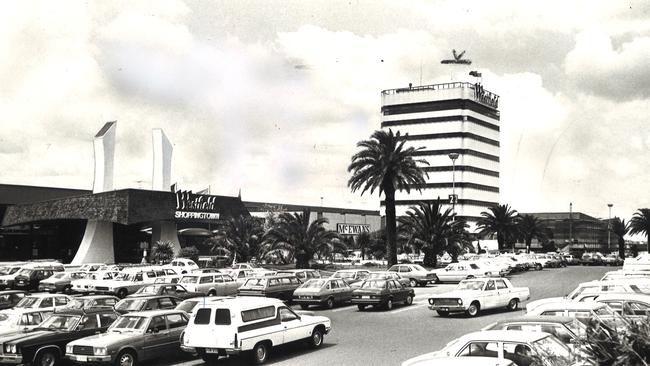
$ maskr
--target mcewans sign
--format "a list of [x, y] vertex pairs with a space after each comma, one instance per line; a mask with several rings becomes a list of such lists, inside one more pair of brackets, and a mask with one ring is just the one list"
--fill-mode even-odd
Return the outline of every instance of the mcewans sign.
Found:
[[357, 235], [363, 233], [370, 233], [370, 225], [366, 224], [353, 224], [337, 223], [337, 233], [344, 235]]
[[219, 219], [219, 213], [216, 204], [216, 197], [212, 196], [192, 193], [192, 191], [180, 191], [176, 191], [176, 205], [175, 218], [180, 219], [192, 219], [215, 220]]

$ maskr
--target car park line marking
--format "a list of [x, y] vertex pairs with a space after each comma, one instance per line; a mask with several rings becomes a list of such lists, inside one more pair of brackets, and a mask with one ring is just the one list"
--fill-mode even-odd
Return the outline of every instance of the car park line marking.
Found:
[[332, 312], [339, 312], [347, 310], [353, 310], [357, 308], [353, 306], [346, 306], [344, 307], [343, 307], [332, 310]]
[[204, 363], [203, 360], [199, 359], [194, 359], [180, 363], [174, 363], [174, 366], [191, 366], [200, 364]]
[[407, 311], [424, 307], [427, 304], [415, 304], [415, 303], [410, 306], [407, 306], [399, 309], [393, 310], [388, 313], [392, 314], [395, 314]]

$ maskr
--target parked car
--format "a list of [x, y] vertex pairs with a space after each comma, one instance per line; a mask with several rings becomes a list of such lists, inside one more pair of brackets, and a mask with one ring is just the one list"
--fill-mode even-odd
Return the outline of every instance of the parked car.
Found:
[[0, 291], [0, 310], [9, 309], [13, 308], [16, 304], [26, 296], [30, 294], [26, 291], [18, 290], [8, 290], [6, 291]]
[[47, 279], [51, 276], [56, 272], [60, 272], [63, 273], [64, 269], [62, 265], [57, 266], [48, 266], [29, 268], [21, 270], [16, 276], [14, 280], [14, 284], [13, 288], [16, 289], [37, 291], [41, 280]]
[[526, 305], [526, 310], [530, 311], [537, 307], [546, 303], [552, 303], [564, 301], [573, 301], [578, 300], [578, 297], [583, 297], [587, 295], [597, 295], [608, 292], [615, 293], [625, 292], [632, 293], [643, 293], [650, 294], [650, 279], [646, 278], [628, 278], [624, 279], [605, 281], [592, 281], [580, 283], [577, 288], [567, 295], [563, 297], [554, 297], [541, 299], [530, 302]]
[[467, 356], [460, 357], [449, 357], [430, 359], [415, 360], [408, 364], [408, 366], [518, 366], [510, 360], [487, 357]]
[[169, 268], [173, 269], [176, 273], [183, 275], [191, 272], [194, 270], [199, 269], [199, 267], [193, 260], [185, 258], [177, 258], [172, 260], [169, 264], [164, 266], [164, 268]]
[[430, 283], [437, 283], [439, 279], [435, 271], [431, 271], [427, 270], [423, 267], [417, 264], [400, 264], [391, 266], [388, 270], [390, 272], [396, 272], [401, 276], [409, 280], [411, 287], [421, 286], [425, 286]]
[[607, 255], [602, 258], [603, 265], [615, 266], [619, 266], [623, 265], [624, 260], [620, 258], [617, 254], [612, 253]]
[[66, 358], [77, 364], [112, 364], [120, 366], [135, 366], [142, 362], [171, 356], [178, 353], [180, 342], [180, 336], [187, 324], [189, 318], [183, 311], [173, 310], [160, 310], [145, 312], [136, 312], [121, 316], [112, 324], [104, 334], [93, 335], [70, 342], [66, 348]]
[[84, 277], [71, 280], [72, 291], [83, 294], [95, 291], [96, 286], [100, 286], [109, 281], [114, 279], [122, 273], [118, 271], [97, 270], [89, 273]]
[[301, 284], [297, 277], [290, 275], [280, 275], [276, 276], [268, 276], [252, 278], [248, 279], [237, 291], [238, 296], [260, 296], [276, 298], [286, 301], [291, 302], [294, 292]]
[[233, 263], [231, 266], [232, 269], [242, 269], [254, 271], [261, 271], [265, 270], [264, 268], [254, 263], [247, 262], [249, 263]]
[[328, 279], [311, 279], [299, 286], [293, 293], [293, 302], [299, 304], [302, 309], [306, 309], [311, 305], [317, 305], [324, 306], [330, 309], [337, 304], [348, 303], [351, 299], [353, 289], [347, 283], [341, 279], [336, 279], [330, 278]]
[[[292, 342], [306, 340], [315, 348], [319, 347], [323, 344], [324, 336], [331, 330], [331, 322], [327, 317], [297, 313], [277, 299], [254, 297], [241, 297], [216, 300], [198, 308], [192, 313], [189, 324], [182, 338], [181, 349], [187, 352], [197, 353], [206, 362], [216, 361], [220, 355], [236, 355], [249, 352], [255, 363], [260, 364], [266, 362], [273, 347]], [[233, 338], [240, 341], [233, 343]]]
[[354, 284], [355, 282], [359, 282], [365, 280], [369, 275], [371, 271], [365, 270], [339, 270], [329, 277], [337, 279], [342, 279], [350, 285]]
[[119, 298], [115, 296], [109, 295], [84, 295], [86, 296], [73, 297], [72, 301], [66, 307], [81, 309], [86, 309], [102, 307], [113, 307], [119, 302]]
[[118, 313], [123, 314], [135, 312], [164, 309], [174, 309], [181, 300], [172, 296], [163, 295], [161, 296], [147, 296], [131, 298], [125, 298], [121, 300], [115, 305], [115, 309]]
[[283, 270], [277, 271], [277, 275], [286, 275], [284, 274], [295, 275], [301, 282], [305, 282], [308, 280], [313, 279], [317, 279], [322, 277], [318, 270], [310, 269], [292, 269], [290, 270]]
[[38, 288], [39, 291], [53, 293], [60, 292], [68, 294], [72, 292], [72, 281], [78, 279], [85, 278], [88, 274], [88, 272], [73, 271], [75, 272], [59, 272], [55, 273], [51, 276], [45, 279], [40, 281]]
[[549, 303], [541, 305], [532, 310], [527, 312], [527, 315], [532, 316], [538, 315], [541, 316], [566, 316], [573, 317], [586, 324], [592, 318], [607, 322], [615, 321], [620, 318], [616, 314], [607, 304], [595, 302], [558, 302], [556, 303]]
[[235, 280], [238, 284], [238, 286], [240, 286], [250, 278], [252, 278], [256, 277], [255, 272], [257, 272], [250, 269], [226, 269], [221, 272], [229, 276]]
[[[43, 311], [53, 310], [60, 307], [65, 307], [72, 299], [70, 296], [61, 294], [53, 294], [41, 293], [39, 294], [35, 294], [27, 295], [16, 304], [12, 310], [19, 309], [40, 309]], [[11, 310], [2, 310], [6, 312]]]
[[574, 343], [581, 338], [585, 337], [586, 333], [586, 326], [581, 322], [572, 317], [558, 316], [522, 316], [498, 321], [483, 328], [482, 330], [509, 330], [530, 331], [550, 333], [563, 343], [571, 348]]
[[0, 268], [0, 290], [9, 289], [13, 288], [14, 279], [18, 272], [27, 264], [23, 262], [19, 262], [12, 264], [8, 264]]
[[205, 273], [201, 274], [192, 274], [184, 275], [178, 283], [190, 291], [202, 294], [200, 295], [215, 296], [225, 296], [237, 294], [237, 289], [241, 286], [234, 279], [227, 274]]
[[394, 280], [390, 279], [378, 279], [374, 280], [365, 280], [360, 287], [352, 292], [351, 304], [357, 304], [358, 310], [364, 310], [366, 306], [371, 305], [375, 308], [382, 307], [388, 310], [392, 309], [394, 303], [402, 303], [405, 305], [411, 305], [415, 296], [414, 289], [406, 287]]
[[580, 263], [580, 261], [573, 255], [569, 254], [565, 254], [563, 255], [568, 265], [576, 265]]
[[196, 297], [201, 297], [205, 295], [201, 292], [188, 291], [183, 285], [179, 284], [151, 284], [153, 285], [148, 285], [141, 288], [133, 294], [127, 296], [127, 298], [142, 297], [156, 295], [166, 295], [173, 296], [180, 299], [186, 299]]
[[421, 355], [403, 362], [401, 366], [409, 366], [418, 365], [423, 361], [429, 360], [434, 361], [439, 358], [445, 357], [488, 357], [513, 361], [516, 365], [525, 366], [533, 364], [533, 358], [540, 361], [543, 366], [554, 366], [558, 360], [565, 361], [561, 364], [571, 364], [573, 357], [570, 349], [550, 334], [543, 332], [496, 330], [486, 330], [467, 334], [449, 343], [442, 350]]
[[440, 282], [459, 282], [465, 279], [470, 279], [485, 276], [485, 271], [481, 270], [479, 266], [474, 263], [470, 262], [459, 262], [457, 263], [451, 263], [446, 267], [441, 269], [437, 269], [432, 271], [437, 277]]
[[[650, 253], [644, 253], [632, 258], [626, 258], [623, 265], [623, 270], [649, 271], [650, 271]], [[0, 285], [2, 282], [0, 278]]]
[[195, 297], [193, 298], [186, 299], [177, 304], [175, 308], [176, 310], [180, 310], [185, 312], [188, 314], [192, 313], [193, 309], [199, 304], [203, 304], [214, 299], [219, 299], [222, 297]]
[[587, 252], [582, 255], [581, 260], [582, 265], [603, 265], [603, 256], [601, 253], [595, 252], [591, 253]]
[[626, 270], [620, 269], [622, 270], [610, 271], [608, 272], [599, 280], [604, 281], [621, 279], [632, 278], [645, 278], [650, 279], [650, 271], [640, 271]]
[[508, 279], [500, 278], [495, 279], [491, 278], [479, 278], [461, 281], [455, 290], [430, 297], [428, 301], [430, 305], [428, 309], [435, 310], [441, 316], [447, 316], [453, 312], [463, 312], [472, 317], [478, 315], [480, 311], [493, 308], [504, 308], [512, 311], [518, 309], [519, 303], [530, 298], [530, 290], [526, 287], [514, 287]]
[[5, 275], [0, 276], [0, 289], [22, 289], [26, 286], [21, 286], [21, 288], [17, 288], [15, 280], [17, 276], [22, 275], [26, 275], [34, 269], [39, 268], [46, 268], [55, 272], [63, 272], [64, 268], [62, 264], [57, 262], [44, 261], [42, 262], [34, 262], [24, 263], [6, 268], [10, 273]]
[[641, 316], [645, 317], [650, 316], [650, 295], [645, 294], [627, 293], [608, 293], [599, 295], [593, 299], [593, 301], [606, 304], [616, 313], [627, 316]]
[[157, 276], [154, 269], [148, 268], [136, 268], [138, 267], [125, 269], [112, 280], [103, 281], [94, 286], [94, 292], [101, 294], [115, 295], [120, 298], [124, 298], [128, 295], [149, 284], [153, 284]]
[[195, 274], [204, 273], [222, 273], [222, 270], [218, 268], [210, 267], [205, 267], [201, 268], [195, 269], [190, 273], [197, 273]]
[[41, 366], [55, 366], [60, 364], [66, 352], [66, 345], [71, 341], [104, 331], [119, 316], [111, 309], [95, 309], [89, 310], [69, 309], [58, 310], [31, 331], [19, 333], [9, 338], [3, 337], [3, 348], [4, 353], [0, 355], [0, 363], [11, 363], [22, 364], [29, 363]]
[[21, 332], [35, 328], [37, 326], [51, 315], [53, 311], [45, 311], [38, 309], [15, 309], [17, 310], [4, 312], [0, 313], [0, 336]]
[[[408, 287], [412, 287], [412, 282], [410, 279], [402, 277], [399, 273], [395, 272], [385, 271], [372, 271], [368, 276], [367, 280], [376, 279], [393, 279], [397, 281], [401, 284]], [[362, 282], [357, 282], [351, 287], [358, 288]]]

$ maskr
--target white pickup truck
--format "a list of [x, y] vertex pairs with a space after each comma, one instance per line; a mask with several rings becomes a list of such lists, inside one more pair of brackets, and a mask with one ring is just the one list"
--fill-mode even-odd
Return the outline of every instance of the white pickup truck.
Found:
[[456, 289], [453, 291], [433, 296], [428, 299], [430, 305], [428, 309], [435, 310], [441, 316], [447, 316], [452, 312], [464, 312], [469, 316], [473, 317], [479, 314], [481, 310], [504, 307], [510, 310], [517, 310], [520, 302], [530, 299], [530, 290], [526, 287], [514, 287], [508, 279], [502, 278], [476, 278], [461, 281]]

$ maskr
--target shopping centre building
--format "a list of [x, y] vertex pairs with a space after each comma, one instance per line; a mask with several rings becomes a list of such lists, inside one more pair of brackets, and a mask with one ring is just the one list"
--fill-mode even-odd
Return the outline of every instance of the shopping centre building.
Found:
[[383, 225], [378, 211], [263, 202], [245, 202], [239, 197], [196, 193], [171, 186], [171, 167], [172, 145], [160, 128], [152, 130], [153, 154], [152, 189], [113, 189], [113, 175], [116, 122], [106, 123], [94, 138], [95, 166], [93, 190], [84, 190], [20, 185], [0, 184], [0, 257], [2, 261], [37, 259], [41, 258], [58, 259], [65, 263], [112, 262], [139, 262], [145, 248], [159, 240], [173, 242], [177, 251], [183, 246], [192, 245], [213, 235], [220, 221], [237, 216], [263, 216], [266, 210], [289, 212], [309, 212], [312, 218], [324, 217], [329, 219], [329, 228], [343, 235], [357, 235], [361, 232], [378, 231]]

